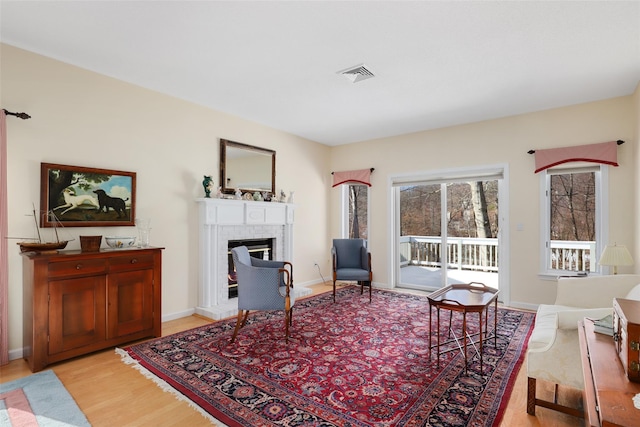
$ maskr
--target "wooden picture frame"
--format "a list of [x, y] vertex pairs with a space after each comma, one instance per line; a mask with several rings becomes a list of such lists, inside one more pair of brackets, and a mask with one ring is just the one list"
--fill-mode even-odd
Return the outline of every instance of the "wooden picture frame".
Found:
[[40, 227], [54, 227], [56, 222], [64, 227], [99, 226], [135, 226], [136, 173], [113, 170], [45, 163], [41, 163], [41, 174]]

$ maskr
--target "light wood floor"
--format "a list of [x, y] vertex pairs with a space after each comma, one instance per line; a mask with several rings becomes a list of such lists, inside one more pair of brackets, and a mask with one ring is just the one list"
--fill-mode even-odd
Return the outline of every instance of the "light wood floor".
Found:
[[[71, 394], [92, 425], [96, 427], [107, 426], [196, 426], [209, 425], [208, 421], [187, 403], [177, 399], [171, 394], [163, 391], [133, 368], [123, 363], [112, 348], [50, 366]], [[583, 420], [543, 408], [536, 408], [536, 416], [531, 416], [526, 413], [526, 360], [519, 373], [501, 425], [506, 427], [519, 426], [584, 426]], [[211, 321], [197, 316], [192, 316], [163, 323], [162, 332], [164, 336], [206, 324]], [[15, 360], [0, 368], [0, 382], [3, 383], [32, 374], [23, 360]], [[575, 406], [581, 401], [580, 393], [574, 389], [560, 389], [561, 402], [569, 403]], [[553, 389], [551, 385], [538, 382], [539, 394], [549, 400]], [[315, 294], [331, 290], [331, 284], [311, 286]]]

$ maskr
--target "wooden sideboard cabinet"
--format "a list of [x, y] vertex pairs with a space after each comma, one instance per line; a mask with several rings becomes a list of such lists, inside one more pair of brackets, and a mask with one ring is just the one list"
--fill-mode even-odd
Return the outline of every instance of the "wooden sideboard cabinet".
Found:
[[49, 364], [142, 338], [161, 336], [161, 264], [162, 248], [136, 248], [123, 250], [102, 250], [98, 252], [62, 251], [55, 253], [23, 253], [23, 334], [24, 358], [33, 372], [39, 371]]
[[638, 427], [640, 419], [640, 409], [635, 408], [633, 401], [634, 396], [640, 393], [640, 384], [629, 381], [617, 353], [613, 337], [603, 334], [595, 333], [593, 322], [586, 319], [578, 323], [578, 332], [584, 383], [583, 400], [585, 419], [585, 425], [591, 427]]

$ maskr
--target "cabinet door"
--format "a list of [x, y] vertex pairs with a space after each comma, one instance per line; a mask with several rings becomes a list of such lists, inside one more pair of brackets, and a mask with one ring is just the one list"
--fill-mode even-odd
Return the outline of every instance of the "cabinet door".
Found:
[[49, 354], [54, 354], [99, 342], [104, 341], [106, 334], [106, 275], [98, 275], [98, 276], [49, 281]]
[[151, 329], [153, 328], [153, 269], [147, 269], [109, 274], [108, 279], [108, 338], [113, 338]]

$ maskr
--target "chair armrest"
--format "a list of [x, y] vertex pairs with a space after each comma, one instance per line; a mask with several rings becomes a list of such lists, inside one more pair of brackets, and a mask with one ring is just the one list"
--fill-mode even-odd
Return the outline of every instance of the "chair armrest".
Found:
[[360, 249], [361, 264], [362, 268], [366, 270], [371, 271], [371, 257], [370, 253], [367, 248], [363, 246]]
[[251, 257], [251, 260], [252, 266], [256, 267], [267, 268], [281, 268], [284, 266], [284, 262], [282, 261], [265, 260], [257, 258]]

